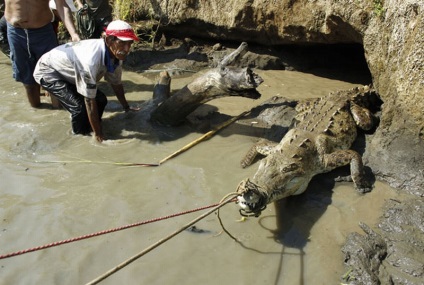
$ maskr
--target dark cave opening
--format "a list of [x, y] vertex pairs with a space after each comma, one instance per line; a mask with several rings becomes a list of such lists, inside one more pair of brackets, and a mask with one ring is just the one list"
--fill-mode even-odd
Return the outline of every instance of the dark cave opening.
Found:
[[259, 54], [268, 54], [276, 57], [280, 59], [264, 69], [283, 69], [313, 74], [317, 76], [359, 84], [367, 85], [372, 83], [372, 76], [365, 58], [365, 53], [362, 45], [358, 44], [309, 44], [307, 45], [285, 45], [269, 47], [256, 45], [249, 45], [249, 50]]
[[[372, 83], [372, 76], [365, 58], [365, 52], [363, 46], [358, 43], [324, 44], [293, 44], [268, 46], [246, 41], [249, 45], [248, 51], [264, 56], [268, 55], [274, 57], [275, 60], [270, 59], [266, 65], [261, 69], [282, 69], [314, 74], [314, 75], [353, 83], [367, 85]], [[212, 45], [218, 42], [224, 46], [230, 48], [237, 48], [241, 42], [229, 41], [222, 40], [216, 41], [209, 39], [194, 38], [194, 41], [200, 44], [205, 44]]]
[[[249, 44], [248, 50], [257, 54], [274, 56], [279, 60], [271, 60], [265, 69], [283, 69], [315, 74], [315, 75], [343, 81], [366, 85], [372, 83], [372, 76], [365, 58], [365, 52], [362, 44], [356, 41], [339, 43], [312, 43], [302, 42], [298, 43], [292, 42], [285, 44], [276, 44], [268, 43], [262, 38], [253, 34], [219, 28], [210, 24], [200, 23], [195, 22], [193, 23], [186, 23], [177, 29], [169, 26], [161, 32], [182, 38], [188, 37], [201, 44], [213, 45], [218, 43], [230, 48], [237, 48], [243, 40]], [[199, 33], [198, 27], [205, 27], [205, 33]], [[195, 31], [192, 29], [196, 27]]]
[[367, 85], [372, 83], [372, 76], [365, 58], [365, 53], [362, 45], [358, 44], [331, 44], [321, 45], [293, 46], [280, 46], [277, 50], [282, 61], [286, 69], [299, 71], [313, 74], [319, 76], [355, 83]]

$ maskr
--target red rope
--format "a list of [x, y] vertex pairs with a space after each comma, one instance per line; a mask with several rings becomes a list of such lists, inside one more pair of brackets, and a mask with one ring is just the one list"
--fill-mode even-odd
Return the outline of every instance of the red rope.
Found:
[[138, 226], [163, 220], [191, 213], [218, 206], [219, 203], [215, 204], [198, 208], [182, 212], [166, 216], [152, 219], [132, 224], [127, 225], [112, 229], [102, 231], [85, 235], [64, 240], [51, 243], [44, 245], [15, 252], [2, 255], [0, 255], [0, 260], [3, 259], [20, 255], [53, 247], [69, 243], [86, 239], [106, 234]]

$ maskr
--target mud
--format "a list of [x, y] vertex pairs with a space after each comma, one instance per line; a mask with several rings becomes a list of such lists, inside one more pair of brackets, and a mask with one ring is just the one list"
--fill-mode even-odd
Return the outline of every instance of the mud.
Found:
[[[385, 209], [377, 226], [372, 224], [363, 226], [366, 234], [352, 233], [341, 250], [345, 256], [346, 270], [343, 283], [348, 284], [406, 284], [410, 285], [423, 284], [422, 280], [424, 276], [424, 198], [408, 194], [407, 199], [392, 200], [386, 201]], [[173, 46], [155, 50], [137, 49], [131, 54], [126, 63], [126, 68], [149, 77], [150, 71], [153, 79], [157, 74], [157, 70], [167, 69], [174, 73], [173, 77], [181, 74], [194, 73], [208, 67], [213, 67], [222, 54], [232, 51], [224, 46], [204, 45], [198, 45], [191, 40], [177, 41]], [[276, 95], [268, 101], [253, 109], [249, 117], [241, 121], [237, 128], [238, 133], [243, 134], [243, 128], [254, 126], [256, 130], [255, 134], [258, 138], [264, 137], [278, 142], [288, 129], [294, 114], [294, 106], [296, 102]], [[267, 53], [263, 50], [260, 52], [249, 52], [243, 64], [252, 66], [258, 69], [291, 69], [298, 64], [289, 65], [282, 62], [280, 57], [271, 52]], [[188, 118], [200, 128], [204, 125], [209, 125], [222, 120], [224, 115], [215, 112], [212, 117], [209, 106], [204, 106]], [[301, 239], [295, 237], [290, 240], [283, 234], [285, 230], [281, 230], [272, 237], [282, 243], [295, 245], [306, 243], [307, 235]], [[331, 178], [336, 177], [339, 173], [331, 173], [324, 177], [317, 177], [318, 185], [326, 189], [331, 189], [335, 185]], [[291, 211], [302, 206], [302, 201], [296, 197], [286, 202], [285, 222], [290, 221], [287, 217]], [[371, 134], [362, 134], [355, 145], [363, 154], [367, 139]], [[311, 201], [326, 204], [322, 207], [324, 211], [328, 203], [325, 198], [331, 195], [325, 195]], [[308, 61], [307, 68], [312, 73], [317, 70], [317, 66]], [[203, 233], [203, 228], [191, 228], [192, 233]], [[303, 205], [308, 213], [315, 210], [307, 205]], [[284, 207], [276, 204], [276, 211], [283, 211]], [[292, 62], [302, 63], [301, 59], [292, 59]], [[61, 142], [68, 140], [62, 136]], [[63, 124], [68, 124], [64, 118]], [[296, 222], [296, 217], [291, 220]], [[324, 192], [328, 194], [331, 190]]]
[[414, 198], [404, 201], [390, 200], [386, 204], [383, 216], [381, 218], [377, 228], [373, 230], [363, 224], [365, 235], [353, 233], [348, 236], [346, 243], [341, 250], [345, 255], [345, 263], [351, 268], [343, 279], [350, 284], [391, 284], [416, 285], [423, 284], [424, 276], [424, 199], [420, 198]]

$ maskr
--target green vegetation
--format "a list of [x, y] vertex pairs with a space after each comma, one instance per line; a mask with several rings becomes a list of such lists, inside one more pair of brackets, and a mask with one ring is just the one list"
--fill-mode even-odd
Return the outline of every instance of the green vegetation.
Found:
[[342, 281], [341, 285], [348, 285], [350, 281], [354, 281], [355, 279], [352, 275], [351, 277], [352, 269], [350, 269], [341, 277], [343, 278], [341, 278], [343, 282]]
[[133, 0], [134, 1], [124, 0], [118, 0], [114, 1], [110, 1], [113, 8], [114, 17], [125, 21], [133, 22], [137, 20], [141, 13], [141, 4], [137, 2], [139, 1]]
[[384, 2], [384, 0], [373, 0], [373, 10], [375, 15], [380, 18], [383, 18], [385, 13]]
[[114, 18], [123, 20], [132, 23], [140, 38], [140, 42], [136, 45], [148, 46], [154, 50], [155, 42], [160, 36], [159, 32], [161, 27], [170, 23], [166, 20], [168, 16], [162, 13], [161, 5], [162, 1], [160, 0], [153, 7], [153, 3], [150, 3], [149, 7], [144, 7], [142, 1], [138, 0], [118, 0], [110, 2], [113, 8]]

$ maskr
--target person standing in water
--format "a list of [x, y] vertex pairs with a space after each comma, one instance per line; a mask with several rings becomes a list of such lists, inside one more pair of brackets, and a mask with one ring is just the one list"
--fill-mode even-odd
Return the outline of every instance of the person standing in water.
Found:
[[[30, 105], [35, 108], [40, 107], [40, 87], [33, 77], [33, 71], [38, 60], [42, 55], [58, 45], [56, 34], [53, 28], [52, 21], [54, 21], [54, 16], [49, 7], [49, 0], [5, 0], [5, 18], [7, 22], [7, 33], [10, 50], [10, 55], [12, 62], [13, 76], [17, 82], [23, 82]], [[80, 39], [76, 31], [73, 21], [72, 13], [64, 0], [55, 0], [57, 11], [68, 31], [73, 41], [79, 41]]]
[[62, 45], [55, 48], [43, 55], [38, 62], [34, 72], [34, 78], [45, 90], [58, 99], [63, 107], [71, 113], [71, 122], [73, 134], [89, 135], [92, 131], [96, 140], [101, 143], [104, 139], [101, 122], [101, 118], [107, 102], [105, 94], [98, 89], [97, 83], [104, 77], [110, 84], [125, 112], [133, 110], [138, 112], [139, 108], [131, 108], [126, 99], [121, 79], [123, 61], [127, 56], [134, 41], [139, 40], [131, 26], [123, 21], [117, 20], [111, 22], [106, 29], [104, 37], [99, 39], [88, 39]]

